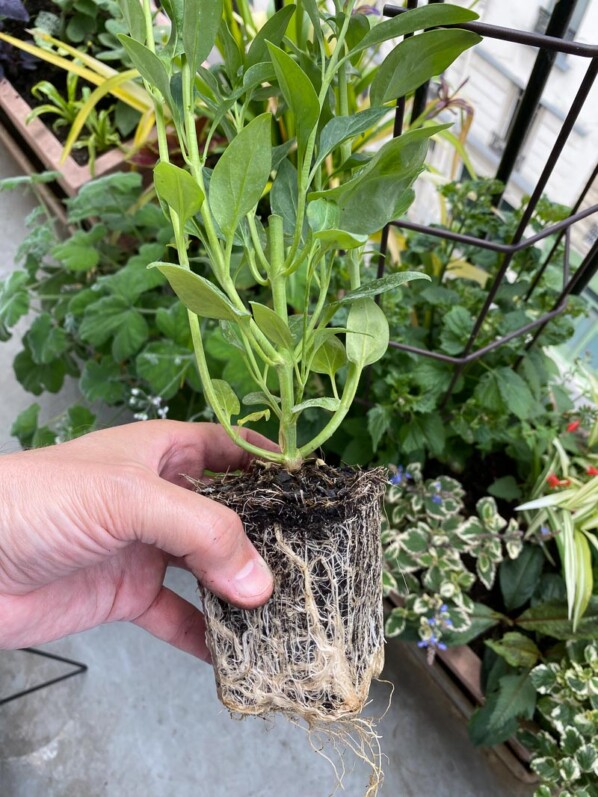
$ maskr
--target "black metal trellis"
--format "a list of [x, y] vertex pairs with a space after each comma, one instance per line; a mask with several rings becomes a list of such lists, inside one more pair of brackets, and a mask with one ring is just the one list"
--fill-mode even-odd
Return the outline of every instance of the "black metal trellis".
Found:
[[87, 671], [87, 665], [70, 659], [33, 648], [25, 648], [20, 651], [69, 665], [74, 669], [62, 675], [21, 691], [0, 699], [0, 706], [24, 697], [35, 692], [44, 689]]
[[[461, 356], [456, 357], [392, 341], [393, 348], [452, 364], [455, 368], [443, 401], [445, 407], [466, 365], [517, 337], [534, 333], [527, 342], [527, 349], [535, 343], [548, 322], [566, 309], [568, 297], [586, 287], [598, 269], [598, 241], [593, 245], [572, 276], [569, 267], [569, 234], [572, 224], [598, 211], [598, 205], [578, 211], [598, 173], [597, 167], [581, 193], [568, 218], [527, 239], [523, 236], [596, 78], [598, 71], [598, 46], [563, 40], [559, 35], [563, 36], [577, 1], [567, 2], [556, 3], [545, 35], [477, 22], [452, 26], [472, 31], [486, 37], [537, 47], [539, 53], [508, 138], [499, 170], [503, 180], [509, 178], [526, 131], [529, 127], [557, 53], [564, 53], [589, 59], [589, 65], [510, 244], [498, 243], [402, 220], [394, 221], [384, 230], [381, 241], [378, 276], [383, 276], [387, 251], [389, 228], [394, 226], [502, 253], [504, 258], [492, 283]], [[561, 239], [565, 236], [565, 250], [563, 268], [563, 287], [551, 310], [532, 322], [478, 349], [474, 348], [484, 321], [516, 253], [555, 233], [557, 238], [550, 252], [536, 273], [525, 298], [530, 299]], [[405, 110], [405, 97], [397, 101], [394, 135], [401, 134]], [[383, 15], [391, 17], [404, 13], [409, 9], [385, 5]], [[427, 86], [413, 99], [421, 109], [426, 97]], [[409, 3], [409, 8], [418, 6], [416, 1]]]

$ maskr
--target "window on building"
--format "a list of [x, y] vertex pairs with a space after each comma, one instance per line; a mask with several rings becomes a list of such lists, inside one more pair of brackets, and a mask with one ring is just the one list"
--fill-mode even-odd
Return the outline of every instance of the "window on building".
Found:
[[[524, 92], [521, 87], [512, 84], [512, 88], [503, 112], [501, 116], [504, 120], [503, 127], [492, 134], [489, 144], [491, 150], [496, 154], [500, 156], [503, 152], [506, 144], [513, 130], [515, 119], [519, 110]], [[533, 119], [531, 121], [523, 141], [521, 143], [520, 152], [515, 164], [516, 171], [521, 167], [524, 157], [524, 149], [531, 132], [535, 125], [538, 114], [541, 109], [541, 105], [538, 105], [535, 110]]]
[[[589, 4], [590, 0], [568, 0], [576, 3], [567, 32], [564, 37], [565, 40], [571, 41], [575, 40], [578, 31], [585, 13]], [[543, 4], [539, 9], [534, 31], [540, 33], [545, 33], [557, 0], [544, 0]], [[564, 71], [569, 68], [569, 64], [567, 60], [567, 55], [563, 53], [558, 53], [554, 64], [560, 69]]]

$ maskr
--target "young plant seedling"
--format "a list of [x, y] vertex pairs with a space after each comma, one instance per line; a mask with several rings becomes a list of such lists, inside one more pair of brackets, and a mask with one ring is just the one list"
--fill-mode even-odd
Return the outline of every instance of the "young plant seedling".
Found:
[[[453, 25], [476, 18], [469, 10], [446, 5], [422, 8], [371, 26], [372, 17], [358, 11], [357, 0], [335, 0], [334, 4], [305, 0], [278, 10], [246, 47], [230, 32], [224, 0], [167, 0], [162, 4], [173, 25], [169, 41], [158, 48], [154, 39], [150, 0], [120, 0], [131, 34], [120, 39], [154, 99], [161, 163], [155, 168], [155, 189], [173, 224], [178, 263], [155, 263], [188, 310], [194, 348], [204, 393], [218, 420], [239, 446], [293, 470], [325, 443], [341, 425], [355, 397], [364, 368], [383, 357], [389, 342], [389, 324], [375, 296], [425, 275], [401, 271], [362, 285], [361, 277], [367, 241], [405, 211], [414, 199], [412, 185], [422, 170], [429, 140], [446, 126], [427, 123], [383, 144], [377, 151], [354, 154], [355, 142], [391, 110], [389, 103], [410, 92], [446, 68], [456, 56], [479, 40], [478, 35], [459, 29], [430, 29], [397, 45], [368, 78], [370, 108], [349, 112], [362, 54], [391, 39], [441, 25]], [[241, 350], [257, 390], [238, 397], [229, 383], [209, 375], [199, 319], [219, 320], [227, 341]], [[279, 420], [279, 453], [247, 443], [237, 429], [273, 414]], [[245, 303], [235, 283], [240, 257], [270, 300]], [[170, 164], [165, 123], [165, 106], [174, 124], [188, 170]], [[303, 411], [313, 408], [328, 416], [312, 439], [303, 441], [297, 431]], [[210, 279], [191, 271], [188, 250], [191, 239], [199, 239], [211, 266]], [[206, 167], [209, 144], [217, 130], [230, 140], [213, 171]], [[347, 271], [346, 294], [332, 302], [327, 294], [334, 268]], [[313, 374], [325, 374], [330, 380], [330, 394], [305, 398]], [[198, 108], [211, 117], [210, 131], [201, 151], [194, 118]], [[290, 283], [303, 285], [303, 312], [289, 314], [288, 295]], [[205, 64], [218, 38], [225, 62], [212, 68]], [[273, 146], [273, 129], [288, 133], [281, 145]], [[253, 408], [243, 414], [241, 404]]]
[[[335, 470], [306, 460], [339, 429], [354, 399], [364, 368], [383, 357], [389, 342], [389, 324], [375, 297], [423, 274], [399, 272], [361, 284], [367, 241], [408, 208], [413, 198], [413, 183], [422, 171], [429, 139], [445, 127], [428, 123], [383, 143], [377, 151], [357, 151], [359, 142], [391, 109], [390, 104], [445, 69], [459, 53], [478, 41], [477, 35], [458, 29], [431, 29], [400, 42], [366, 78], [359, 74], [363, 54], [396, 37], [473, 19], [471, 11], [445, 5], [432, 5], [371, 26], [371, 17], [358, 11], [356, 0], [301, 0], [274, 13], [252, 39], [242, 35], [224, 0], [162, 0], [173, 27], [168, 44], [156, 49], [149, 0], [121, 0], [132, 36], [120, 38], [154, 99], [161, 162], [155, 168], [155, 189], [173, 224], [178, 263], [154, 263], [187, 308], [195, 353], [204, 393], [217, 418], [235, 442], [258, 457], [278, 464], [200, 487], [201, 491], [240, 513], [247, 533], [273, 571], [276, 586], [270, 600], [256, 612], [233, 608], [205, 589], [201, 595], [219, 696], [229, 710], [247, 715], [278, 711], [306, 720], [311, 730], [337, 721], [342, 738], [373, 765], [368, 795], [375, 795], [381, 779], [376, 737], [356, 718], [365, 704], [371, 680], [382, 670], [384, 640], [381, 582], [380, 507], [384, 473]], [[241, 352], [257, 389], [239, 398], [229, 383], [210, 375], [202, 338], [203, 319], [220, 322], [225, 338]], [[267, 451], [243, 439], [237, 428], [271, 415], [277, 418], [279, 451]], [[167, 105], [188, 170], [170, 164], [164, 119]], [[191, 270], [188, 251], [195, 238], [208, 254], [210, 279]], [[261, 301], [244, 301], [236, 279], [241, 265], [251, 270]], [[305, 441], [299, 424], [303, 413], [314, 408], [323, 414], [317, 433]], [[213, 170], [206, 168], [210, 142], [218, 130], [229, 141]], [[197, 143], [195, 115], [198, 108], [212, 119], [202, 151]], [[345, 292], [331, 301], [328, 291], [335, 268], [348, 275]], [[313, 374], [329, 378], [329, 393], [309, 397]], [[216, 41], [224, 63], [209, 67], [204, 64]], [[369, 86], [369, 108], [356, 109], [356, 98]], [[243, 20], [251, 18], [247, 1], [237, 3]], [[241, 403], [252, 409], [243, 416]]]

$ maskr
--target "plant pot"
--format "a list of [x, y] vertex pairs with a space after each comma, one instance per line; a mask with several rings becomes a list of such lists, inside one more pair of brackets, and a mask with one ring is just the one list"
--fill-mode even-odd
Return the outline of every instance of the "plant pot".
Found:
[[207, 630], [207, 643], [211, 652], [219, 697], [229, 710], [242, 714], [262, 714], [278, 710], [312, 721], [342, 719], [358, 714], [366, 701], [371, 681], [382, 670], [384, 638], [381, 581], [380, 509], [385, 477], [382, 470], [363, 472], [346, 469], [336, 471], [319, 462], [291, 474], [277, 466], [258, 464], [246, 475], [230, 477], [200, 488], [201, 493], [239, 512], [247, 534], [274, 573], [274, 593], [266, 605], [251, 611], [234, 608], [204, 589], [202, 593]]
[[101, 155], [96, 160], [93, 176], [88, 165], [78, 165], [70, 155], [62, 165], [60, 162], [63, 146], [53, 133], [40, 119], [34, 118], [28, 124], [26, 120], [32, 109], [11, 84], [8, 80], [4, 79], [0, 81], [0, 122], [3, 116], [5, 127], [22, 150], [26, 160], [32, 163], [32, 171], [47, 170], [59, 172], [58, 182], [67, 196], [74, 196], [83, 185], [91, 180], [125, 168], [126, 160], [125, 155], [120, 149], [114, 149]]

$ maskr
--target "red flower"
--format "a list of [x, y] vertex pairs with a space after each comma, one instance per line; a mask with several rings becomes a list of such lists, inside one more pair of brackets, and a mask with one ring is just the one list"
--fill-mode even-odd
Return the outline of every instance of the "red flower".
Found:
[[580, 420], [576, 420], [571, 422], [567, 425], [567, 432], [571, 433], [576, 431], [580, 426]]
[[566, 479], [560, 480], [556, 474], [550, 473], [546, 479], [546, 481], [550, 487], [554, 489], [558, 487], [565, 487], [570, 485], [570, 480]]
[[593, 476], [598, 476], [598, 468], [592, 466], [588, 468], [587, 473], [588, 475]]

